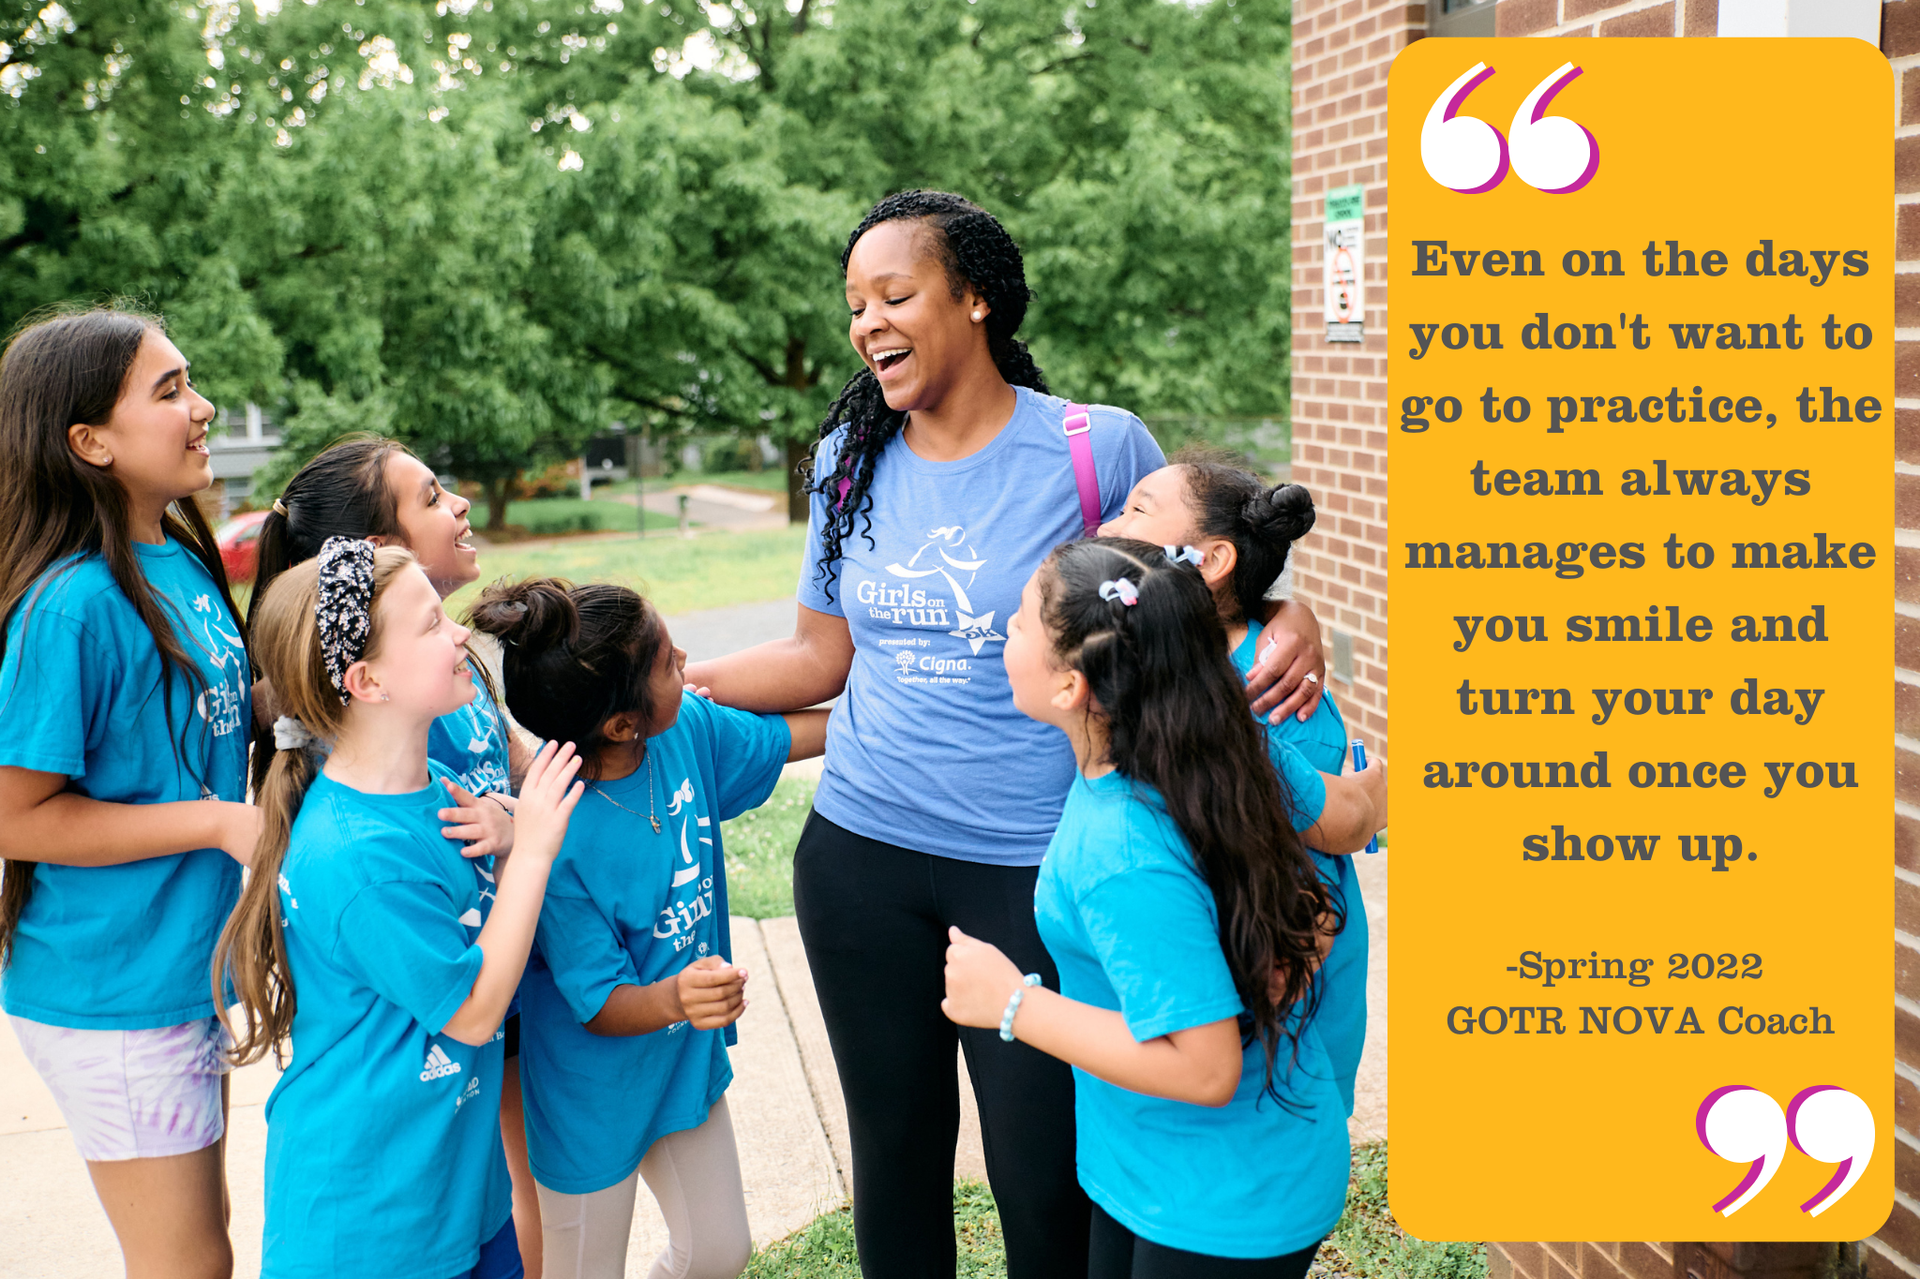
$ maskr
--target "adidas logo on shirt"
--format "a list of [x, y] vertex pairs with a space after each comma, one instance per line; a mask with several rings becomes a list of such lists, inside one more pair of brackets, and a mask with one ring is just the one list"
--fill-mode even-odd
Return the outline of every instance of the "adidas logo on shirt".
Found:
[[440, 1045], [434, 1044], [427, 1055], [419, 1078], [423, 1083], [460, 1073], [461, 1069], [460, 1065], [449, 1058]]

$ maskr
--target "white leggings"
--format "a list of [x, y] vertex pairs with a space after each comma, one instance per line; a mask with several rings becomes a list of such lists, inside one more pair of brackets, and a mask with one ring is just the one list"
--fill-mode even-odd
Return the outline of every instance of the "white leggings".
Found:
[[644, 1178], [661, 1209], [669, 1230], [669, 1245], [655, 1260], [647, 1279], [735, 1279], [747, 1266], [752, 1248], [736, 1147], [726, 1100], [722, 1096], [699, 1127], [661, 1137], [649, 1149], [635, 1172], [616, 1185], [583, 1195], [568, 1195], [537, 1185], [542, 1227], [543, 1279], [624, 1279], [638, 1179]]

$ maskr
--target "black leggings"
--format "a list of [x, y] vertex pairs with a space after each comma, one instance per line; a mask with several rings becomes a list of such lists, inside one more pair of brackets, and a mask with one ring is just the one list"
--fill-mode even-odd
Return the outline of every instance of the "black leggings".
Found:
[[1219, 1258], [1163, 1246], [1139, 1238], [1096, 1204], [1092, 1210], [1089, 1279], [1303, 1279], [1321, 1243], [1317, 1243], [1296, 1252], [1275, 1257], [1255, 1259]]
[[857, 835], [814, 813], [810, 813], [795, 852], [794, 891], [797, 916], [848, 1110], [853, 1159], [855, 1235], [864, 1279], [951, 1279], [955, 1272], [952, 1179], [959, 1115], [955, 1038], [963, 1050], [978, 1102], [985, 1156], [1005, 1238], [1008, 1279], [1076, 1279], [1087, 1272], [1089, 1202], [1077, 1183], [1071, 1068], [1022, 1043], [1003, 1044], [996, 1031], [956, 1027], [941, 1011], [949, 924], [1000, 947], [1025, 972], [1037, 972], [1057, 991], [1057, 972], [1038, 935], [1032, 909], [1037, 867], [992, 866], [929, 855]]

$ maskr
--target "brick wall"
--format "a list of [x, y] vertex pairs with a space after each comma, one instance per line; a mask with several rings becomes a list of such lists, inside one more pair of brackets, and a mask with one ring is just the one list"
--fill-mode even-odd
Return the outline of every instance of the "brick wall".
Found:
[[[1300, 0], [1294, 17], [1294, 477], [1311, 488], [1323, 515], [1296, 562], [1296, 587], [1329, 626], [1354, 634], [1355, 679], [1333, 685], [1351, 725], [1383, 756], [1388, 722], [1385, 625], [1386, 405], [1385, 257], [1389, 202], [1385, 169], [1386, 72], [1394, 54], [1425, 33], [1425, 7], [1377, 0]], [[1896, 1204], [1885, 1227], [1859, 1245], [1511, 1242], [1488, 1245], [1490, 1279], [1835, 1279], [1864, 1272], [1866, 1279], [1920, 1279], [1920, 0], [1887, 0], [1880, 43], [1896, 74], [1896, 337], [1896, 573], [1895, 626], [1896, 786], [1892, 872], [1896, 882], [1895, 1097]], [[1719, 0], [1498, 0], [1494, 27], [1501, 36], [1713, 36]], [[1365, 346], [1331, 346], [1322, 339], [1321, 242], [1326, 190], [1351, 183], [1366, 186], [1365, 290], [1367, 333]]]
[[1920, 1278], [1920, 1078], [1920, 0], [1897, 0], [1884, 6], [1881, 46], [1895, 71], [1895, 197], [1897, 233], [1895, 415], [1896, 574], [1895, 643], [1896, 792], [1893, 853], [1896, 903], [1895, 992], [1896, 1205], [1888, 1222], [1867, 1244], [1867, 1270], [1872, 1279]]
[[[1386, 153], [1387, 68], [1396, 52], [1424, 34], [1425, 6], [1398, 0], [1296, 0], [1293, 23], [1293, 479], [1310, 487], [1319, 513], [1315, 532], [1295, 550], [1295, 593], [1312, 605], [1324, 624], [1353, 636], [1353, 680], [1332, 682], [1349, 727], [1375, 755], [1386, 755], [1386, 367], [1385, 290], [1387, 222]], [[1329, 344], [1324, 340], [1323, 235], [1326, 190], [1351, 184], [1366, 187], [1363, 274], [1366, 332], [1364, 345]]]

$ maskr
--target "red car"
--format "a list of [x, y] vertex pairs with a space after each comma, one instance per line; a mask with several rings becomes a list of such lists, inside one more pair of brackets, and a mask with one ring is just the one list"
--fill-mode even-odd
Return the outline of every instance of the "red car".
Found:
[[257, 554], [257, 542], [268, 511], [255, 511], [237, 515], [220, 526], [216, 533], [216, 543], [229, 580], [236, 583], [252, 582], [255, 573]]

